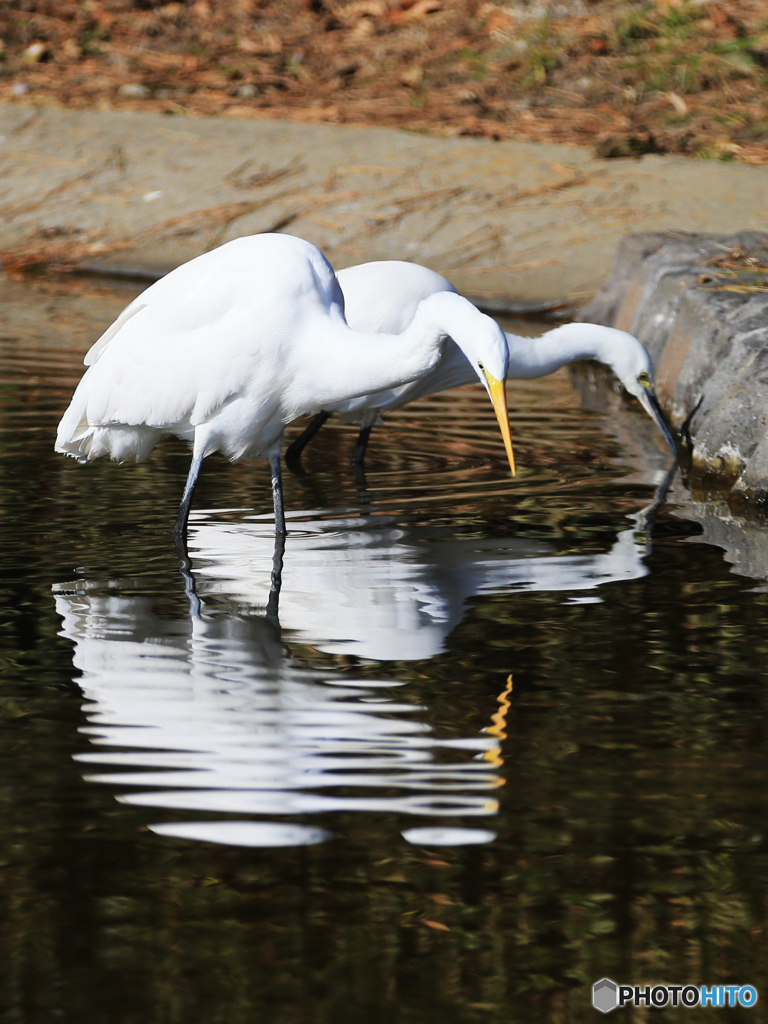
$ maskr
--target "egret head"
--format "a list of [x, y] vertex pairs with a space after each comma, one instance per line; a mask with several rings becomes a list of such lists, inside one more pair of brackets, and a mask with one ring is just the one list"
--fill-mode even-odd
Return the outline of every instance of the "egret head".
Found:
[[627, 391], [636, 397], [647, 413], [656, 423], [676, 460], [679, 455], [677, 445], [655, 392], [653, 380], [653, 369], [649, 354], [640, 341], [628, 333], [610, 328], [601, 328], [606, 333], [602, 344], [603, 354], [603, 362], [610, 366]]
[[505, 386], [509, 361], [509, 353], [505, 334], [492, 318], [480, 312], [471, 302], [455, 293], [441, 292], [425, 300], [432, 305], [432, 313], [437, 316], [440, 328], [462, 351], [486, 389], [493, 404], [504, 442], [512, 474], [516, 474], [506, 401]]

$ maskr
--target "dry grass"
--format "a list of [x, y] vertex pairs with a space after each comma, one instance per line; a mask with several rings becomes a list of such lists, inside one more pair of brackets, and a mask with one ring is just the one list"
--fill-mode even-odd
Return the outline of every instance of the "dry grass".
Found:
[[708, 260], [706, 266], [713, 268], [711, 273], [700, 275], [699, 282], [712, 289], [743, 294], [758, 292], [768, 292], [768, 243], [753, 250], [747, 250], [743, 246], [723, 247], [722, 254]]
[[477, 0], [202, 0], [157, 4], [147, 0], [0, 0], [0, 35], [5, 42], [0, 65], [0, 99], [80, 107], [150, 109], [176, 114], [208, 114], [388, 125], [446, 134], [553, 141], [592, 145], [604, 156], [631, 156], [646, 152], [672, 152], [768, 164], [768, 5], [762, 0], [572, 0], [555, 4], [525, 0], [494, 3]]

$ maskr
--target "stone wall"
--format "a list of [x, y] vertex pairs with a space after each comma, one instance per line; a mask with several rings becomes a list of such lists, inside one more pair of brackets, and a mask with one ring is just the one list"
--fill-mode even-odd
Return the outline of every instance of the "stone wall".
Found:
[[627, 236], [620, 245], [609, 278], [594, 300], [581, 310], [578, 319], [612, 326], [631, 332], [646, 345], [654, 361], [658, 394], [674, 426], [681, 428], [693, 409], [698, 406], [687, 427], [693, 471], [714, 478], [717, 488], [728, 493], [730, 499], [762, 505], [768, 503], [768, 233], [742, 232], [729, 236], [644, 233]]

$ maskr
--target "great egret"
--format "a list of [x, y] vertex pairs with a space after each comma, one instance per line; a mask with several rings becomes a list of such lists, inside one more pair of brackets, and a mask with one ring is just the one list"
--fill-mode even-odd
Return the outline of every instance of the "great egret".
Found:
[[333, 269], [317, 248], [302, 239], [277, 233], [242, 237], [190, 261], [155, 283], [130, 304], [86, 354], [87, 369], [59, 425], [56, 449], [86, 463], [106, 454], [119, 461], [143, 461], [163, 434], [172, 434], [193, 442], [193, 457], [174, 532], [183, 538], [202, 459], [217, 450], [234, 460], [265, 457], [271, 465], [276, 533], [286, 533], [279, 460], [285, 426], [298, 416], [333, 407], [366, 393], [387, 391], [424, 376], [438, 364], [448, 334], [460, 345], [492, 399], [513, 473], [514, 463], [504, 391], [508, 357], [504, 336], [497, 324], [455, 293], [437, 292], [419, 301], [406, 330], [396, 335], [355, 332], [345, 323], [343, 297]]
[[[647, 351], [637, 339], [625, 332], [595, 324], [572, 323], [558, 327], [535, 339], [506, 333], [509, 356], [508, 377], [514, 379], [534, 379], [554, 372], [565, 364], [579, 360], [593, 359], [607, 365], [657, 424], [674, 456], [678, 457], [676, 442], [667, 424], [653, 387], [653, 368]], [[398, 333], [406, 330], [419, 305], [427, 296], [437, 293], [455, 293], [453, 286], [442, 276], [422, 266], [402, 261], [378, 261], [359, 265], [340, 271], [337, 276], [344, 295], [347, 323], [356, 330]], [[437, 365], [419, 378], [398, 387], [325, 406], [286, 451], [286, 460], [297, 459], [308, 442], [333, 412], [339, 413], [342, 422], [358, 422], [361, 428], [354, 456], [356, 465], [362, 464], [371, 430], [380, 414], [400, 407], [417, 398], [473, 382], [476, 374], [459, 347], [448, 341]]]

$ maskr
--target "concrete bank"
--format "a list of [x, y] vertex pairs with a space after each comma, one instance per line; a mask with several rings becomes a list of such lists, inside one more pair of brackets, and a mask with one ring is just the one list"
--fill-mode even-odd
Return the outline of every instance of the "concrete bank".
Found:
[[579, 319], [607, 324], [634, 333], [650, 350], [656, 369], [657, 390], [672, 422], [680, 428], [695, 408], [687, 428], [694, 470], [701, 475], [713, 477], [717, 489], [727, 493], [731, 501], [765, 506], [768, 501], [768, 234], [754, 231], [722, 236], [691, 236], [654, 233], [630, 235], [621, 243], [610, 276], [596, 298], [580, 312]]
[[338, 268], [365, 260], [399, 258], [422, 262], [447, 275], [464, 293], [508, 305], [548, 300], [578, 303], [593, 295], [608, 273], [618, 240], [630, 230], [726, 231], [753, 224], [757, 210], [768, 227], [765, 169], [652, 155], [636, 161], [594, 159], [587, 150], [572, 147], [466, 139], [439, 139], [396, 130], [219, 118], [181, 118], [148, 113], [74, 111], [0, 105], [0, 247], [7, 263], [43, 255], [94, 265], [164, 271], [236, 235], [272, 229], [297, 233], [318, 244]]

